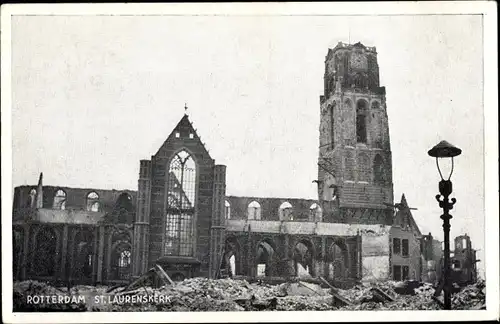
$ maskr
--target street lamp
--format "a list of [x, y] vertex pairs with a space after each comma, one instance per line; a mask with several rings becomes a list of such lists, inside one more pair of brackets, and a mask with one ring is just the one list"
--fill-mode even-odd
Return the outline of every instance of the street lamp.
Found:
[[[449, 235], [451, 226], [450, 221], [452, 217], [449, 213], [453, 206], [456, 202], [456, 198], [451, 198], [451, 203], [449, 200], [449, 196], [452, 192], [452, 183], [450, 180], [454, 167], [454, 163], [453, 158], [461, 154], [462, 150], [445, 141], [442, 141], [428, 151], [429, 156], [436, 158], [436, 163], [441, 179], [439, 183], [439, 190], [440, 194], [436, 195], [436, 199], [439, 203], [439, 207], [443, 209], [443, 214], [440, 218], [443, 220], [444, 242], [444, 307], [447, 311], [451, 309], [451, 299], [450, 266], [450, 246]], [[444, 178], [440, 166], [439, 160], [444, 159], [451, 159], [451, 169], [447, 179]]]

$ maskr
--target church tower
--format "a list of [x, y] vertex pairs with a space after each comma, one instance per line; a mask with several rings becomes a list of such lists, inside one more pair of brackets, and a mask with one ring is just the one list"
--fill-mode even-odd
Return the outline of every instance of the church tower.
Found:
[[353, 45], [338, 43], [333, 49], [329, 49], [325, 60], [324, 93], [321, 97], [318, 172], [318, 190], [319, 200], [323, 208], [323, 222], [391, 225], [393, 210], [383, 203], [393, 204], [392, 164], [387, 112], [386, 107], [385, 88], [379, 85], [379, 71], [376, 48], [365, 46], [359, 42]]

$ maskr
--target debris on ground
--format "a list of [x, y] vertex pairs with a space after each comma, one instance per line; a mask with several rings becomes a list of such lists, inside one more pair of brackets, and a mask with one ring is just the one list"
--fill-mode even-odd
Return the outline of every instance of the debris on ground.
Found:
[[[135, 285], [130, 285], [128, 290], [121, 287], [91, 286], [75, 286], [68, 291], [66, 288], [56, 288], [44, 283], [30, 280], [14, 283], [14, 311], [142, 311], [277, 311], [316, 310], [439, 310], [443, 307], [433, 297], [435, 290], [430, 283], [400, 283], [391, 281], [359, 284], [349, 289], [337, 289], [321, 277], [322, 285], [307, 283], [299, 281], [272, 285], [262, 282], [250, 283], [246, 280], [195, 278], [186, 279], [181, 282], [174, 283], [165, 278], [163, 287], [145, 286], [135, 281]], [[459, 292], [452, 294], [452, 309], [485, 309], [485, 281], [481, 280], [473, 284], [462, 288]], [[61, 296], [86, 296], [87, 303], [27, 304], [28, 295]], [[161, 302], [143, 302], [155, 296], [163, 296], [168, 299]], [[104, 299], [100, 302], [95, 302], [96, 295]]]

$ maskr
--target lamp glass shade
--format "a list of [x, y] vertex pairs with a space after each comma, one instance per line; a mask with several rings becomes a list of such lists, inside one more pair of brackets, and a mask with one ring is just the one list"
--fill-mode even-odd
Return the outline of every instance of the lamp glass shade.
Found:
[[457, 156], [461, 154], [462, 150], [443, 140], [428, 151], [428, 153], [431, 157], [442, 158], [448, 158]]

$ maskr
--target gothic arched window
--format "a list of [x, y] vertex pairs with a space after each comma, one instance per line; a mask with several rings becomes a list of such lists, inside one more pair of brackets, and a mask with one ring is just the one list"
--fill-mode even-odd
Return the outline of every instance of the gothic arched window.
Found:
[[63, 190], [59, 189], [56, 193], [53, 200], [53, 209], [57, 209], [64, 210], [66, 205], [65, 203], [66, 199], [66, 194]]
[[230, 219], [231, 217], [231, 207], [230, 203], [226, 200], [225, 201], [225, 217], [226, 219]]
[[260, 220], [261, 218], [261, 208], [260, 204], [256, 201], [252, 201], [248, 206], [247, 213], [248, 219], [251, 220]]
[[87, 211], [92, 211], [96, 212], [99, 211], [99, 202], [98, 204], [99, 197], [97, 193], [95, 192], [90, 192], [87, 196]]
[[366, 143], [367, 141], [367, 105], [366, 101], [362, 100], [357, 101], [356, 110], [356, 135], [357, 143]]
[[293, 220], [293, 216], [292, 211], [293, 211], [292, 206], [289, 202], [285, 202], [281, 204], [279, 208], [279, 220]]
[[165, 229], [165, 255], [172, 255], [191, 256], [193, 253], [193, 225], [196, 185], [196, 165], [191, 155], [185, 151], [181, 151], [175, 155], [170, 164], [168, 174], [168, 194]]
[[112, 280], [125, 280], [129, 279], [130, 275], [131, 265], [131, 248], [129, 244], [125, 243], [120, 243], [114, 247], [111, 253], [111, 263], [110, 276]]
[[36, 205], [36, 197], [37, 193], [36, 189], [32, 188], [34, 189], [31, 189], [29, 196], [30, 196], [30, 201], [29, 203], [31, 208], [34, 208]]
[[319, 221], [320, 223], [322, 220], [322, 210], [320, 206], [316, 203], [313, 203], [310, 207], [310, 218], [309, 216], [310, 221], [317, 222]]

